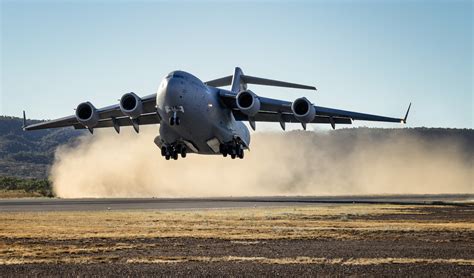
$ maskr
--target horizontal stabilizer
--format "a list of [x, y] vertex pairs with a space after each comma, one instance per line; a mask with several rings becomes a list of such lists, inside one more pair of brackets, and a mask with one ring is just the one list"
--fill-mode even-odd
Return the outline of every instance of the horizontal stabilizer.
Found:
[[301, 89], [318, 90], [313, 86], [303, 85], [281, 81], [262, 78], [245, 75], [243, 75], [242, 77], [241, 75], [241, 80], [246, 83], [249, 84], [263, 85], [280, 87], [293, 88]]
[[232, 75], [231, 75], [224, 77], [209, 81], [205, 82], [206, 85], [214, 87], [219, 87], [231, 85], [232, 81]]
[[[242, 84], [250, 84], [261, 85], [281, 87], [314, 90], [318, 90], [313, 86], [305, 85], [275, 80], [257, 77], [246, 75], [241, 74], [241, 71], [239, 75], [241, 85]], [[219, 87], [232, 85], [233, 80], [233, 76], [229, 75], [224, 77], [205, 82], [206, 85], [214, 87]]]

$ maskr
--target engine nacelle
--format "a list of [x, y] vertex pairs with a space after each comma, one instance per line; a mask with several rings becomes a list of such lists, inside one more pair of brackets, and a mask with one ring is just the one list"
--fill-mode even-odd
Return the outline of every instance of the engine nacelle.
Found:
[[309, 123], [313, 121], [315, 117], [316, 113], [314, 106], [309, 100], [304, 97], [296, 99], [293, 103], [292, 102], [291, 108], [294, 115], [296, 119], [303, 123]]
[[99, 120], [99, 116], [97, 112], [97, 109], [89, 102], [85, 102], [81, 103], [77, 106], [75, 114], [76, 118], [80, 123], [89, 128], [92, 128], [98, 124]]
[[239, 110], [243, 113], [249, 116], [253, 116], [257, 114], [260, 109], [261, 105], [260, 101], [257, 95], [248, 89], [237, 94], [236, 99], [236, 104]]
[[143, 104], [141, 98], [132, 92], [131, 93], [127, 93], [122, 96], [120, 100], [120, 108], [122, 112], [123, 113], [128, 116], [132, 118], [136, 118], [140, 116], [142, 114], [143, 110]]

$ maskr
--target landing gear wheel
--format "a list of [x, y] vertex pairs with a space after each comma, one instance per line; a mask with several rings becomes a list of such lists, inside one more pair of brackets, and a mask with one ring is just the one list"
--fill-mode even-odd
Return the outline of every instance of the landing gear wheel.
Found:
[[229, 153], [227, 148], [228, 147], [222, 144], [220, 146], [220, 153], [224, 156], [222, 157], [227, 157], [228, 153]]
[[179, 153], [175, 152], [173, 154], [173, 159], [176, 160], [178, 159], [178, 154]]
[[175, 122], [175, 118], [174, 117], [170, 117], [169, 120], [169, 122], [170, 126], [174, 126]]
[[243, 150], [241, 146], [239, 145], [238, 144], [236, 151], [236, 155], [240, 158], [244, 157], [243, 156]]
[[166, 154], [165, 157], [166, 160], [170, 160], [170, 155], [168, 154]]
[[187, 153], [186, 154], [186, 150], [187, 149], [183, 148], [181, 150], [181, 157], [184, 158], [186, 157]]
[[175, 118], [175, 123], [177, 126], [180, 125], [180, 118], [178, 117]]
[[219, 152], [225, 157], [229, 156], [233, 159], [237, 158], [243, 159], [244, 157], [245, 150], [245, 145], [240, 140], [236, 139], [233, 139], [235, 140], [226, 143], [222, 143], [219, 147]]

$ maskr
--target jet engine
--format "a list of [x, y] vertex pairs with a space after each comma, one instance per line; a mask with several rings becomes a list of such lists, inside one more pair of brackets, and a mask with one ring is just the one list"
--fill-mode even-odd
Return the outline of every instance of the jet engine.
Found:
[[292, 102], [291, 108], [294, 115], [296, 119], [303, 123], [309, 123], [313, 121], [315, 117], [316, 113], [315, 107], [313, 105], [309, 100], [304, 97], [296, 99], [293, 103]]
[[132, 92], [131, 93], [127, 93], [122, 96], [120, 100], [120, 108], [122, 112], [123, 113], [128, 116], [132, 118], [136, 118], [140, 116], [142, 114], [143, 110], [143, 104], [141, 98]]
[[236, 97], [236, 104], [239, 110], [243, 113], [249, 116], [253, 116], [257, 114], [260, 109], [261, 105], [258, 96], [251, 91], [249, 90], [244, 90], [246, 91], [241, 91]]
[[83, 102], [77, 106], [75, 114], [76, 118], [80, 123], [89, 128], [92, 128], [97, 125], [97, 124], [99, 120], [99, 116], [97, 112], [97, 109], [89, 102]]

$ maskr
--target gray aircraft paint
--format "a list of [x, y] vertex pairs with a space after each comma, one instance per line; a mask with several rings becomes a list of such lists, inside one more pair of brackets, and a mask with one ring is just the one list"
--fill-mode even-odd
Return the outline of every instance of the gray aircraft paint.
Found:
[[[34, 130], [72, 126], [77, 129], [88, 129], [92, 134], [95, 128], [113, 127], [119, 134], [121, 126], [132, 126], [138, 134], [140, 125], [160, 124], [160, 135], [155, 138], [154, 142], [162, 150], [162, 154], [168, 159], [172, 158], [177, 159], [178, 152], [183, 158], [187, 153], [210, 154], [220, 154], [243, 158], [243, 149], [250, 149], [250, 132], [242, 121], [248, 121], [254, 130], [257, 122], [278, 122], [284, 130], [286, 122], [301, 123], [305, 130], [307, 124], [330, 124], [333, 128], [341, 124], [351, 124], [353, 120], [405, 123], [411, 106], [409, 106], [404, 118], [394, 118], [317, 106], [303, 97], [292, 102], [263, 97], [247, 89], [247, 84], [253, 84], [311, 90], [317, 90], [314, 86], [304, 85], [246, 75], [237, 66], [231, 75], [205, 82], [191, 74], [183, 71], [174, 71], [163, 78], [156, 93], [139, 98], [134, 92], [123, 95], [120, 103], [97, 109], [88, 101], [79, 104], [74, 115], [31, 125], [27, 125], [25, 113], [23, 126], [24, 130]], [[248, 107], [242, 106], [247, 95]], [[222, 89], [223, 86], [231, 86], [231, 91]], [[133, 102], [124, 102], [125, 98]], [[301, 108], [296, 110], [295, 105]], [[82, 107], [86, 110], [79, 111]]]
[[[223, 106], [219, 98], [219, 89], [207, 86], [199, 79], [193, 75], [182, 71], [174, 71], [165, 77], [162, 81], [157, 92], [157, 97], [156, 101], [158, 113], [162, 119], [160, 123], [160, 138], [163, 144], [171, 143], [184, 140], [193, 143], [198, 149], [200, 154], [216, 154], [207, 143], [210, 140], [216, 138], [221, 142], [228, 142], [237, 137], [244, 141], [248, 147], [250, 143], [250, 132], [242, 122], [236, 121], [231, 112], [228, 108]], [[177, 112], [181, 120], [180, 125], [176, 125], [170, 126], [169, 121], [172, 114], [168, 111], [173, 108], [182, 108], [182, 111]]]

